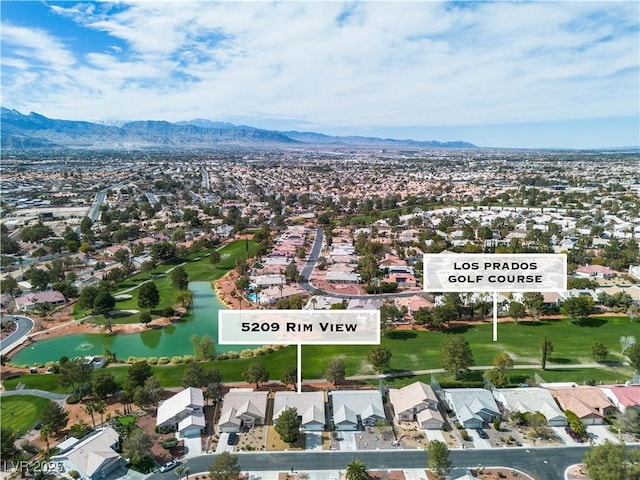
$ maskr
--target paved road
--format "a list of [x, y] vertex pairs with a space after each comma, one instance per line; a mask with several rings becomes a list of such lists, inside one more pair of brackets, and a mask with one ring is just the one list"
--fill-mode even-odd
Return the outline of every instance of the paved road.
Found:
[[59, 394], [53, 393], [46, 391], [34, 389], [21, 389], [23, 390], [0, 391], [0, 397], [14, 396], [19, 395], [31, 395], [49, 399], [53, 401], [59, 405], [59, 406], [64, 408], [66, 403], [66, 398], [70, 395], [66, 394]]
[[[426, 452], [419, 450], [380, 450], [382, 451], [332, 452], [309, 452], [245, 453], [238, 454], [240, 468], [244, 471], [256, 472], [275, 471], [288, 471], [292, 468], [296, 471], [331, 470], [344, 470], [345, 466], [354, 458], [359, 458], [371, 469], [383, 468], [390, 469], [415, 468], [426, 468], [427, 462]], [[481, 450], [452, 450], [449, 455], [454, 467], [499, 466], [521, 470], [531, 475], [537, 480], [563, 480], [565, 469], [570, 465], [581, 462], [585, 452], [590, 447], [555, 447], [551, 448], [524, 448]], [[188, 466], [192, 473], [205, 472], [214, 460], [215, 455], [206, 455], [189, 459]], [[152, 474], [148, 478], [152, 480], [167, 480], [176, 476], [173, 472]]]
[[10, 335], [1, 341], [1, 349], [0, 353], [3, 355], [9, 352], [13, 348], [23, 342], [28, 334], [34, 328], [34, 323], [32, 319], [25, 316], [13, 315], [13, 318], [17, 325], [17, 329]]

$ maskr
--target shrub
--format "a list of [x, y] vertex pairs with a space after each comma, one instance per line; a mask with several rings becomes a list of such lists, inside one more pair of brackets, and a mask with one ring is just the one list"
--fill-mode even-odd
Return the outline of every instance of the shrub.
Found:
[[79, 399], [73, 396], [70, 396], [66, 398], [66, 403], [69, 404], [77, 404], [79, 401]]
[[225, 353], [221, 353], [223, 354], [220, 354], [216, 357], [218, 361], [219, 360], [226, 360], [228, 359], [228, 355]]
[[135, 363], [138, 359], [137, 358], [133, 356], [129, 356], [126, 362], [126, 363], [131, 364]]
[[467, 431], [465, 430], [461, 430], [460, 432], [461, 436], [464, 441], [468, 441], [470, 437]]
[[174, 437], [173, 437], [165, 439], [161, 443], [162, 447], [166, 449], [170, 449], [175, 447], [178, 443], [178, 439]]
[[68, 472], [69, 476], [70, 476], [74, 479], [76, 479], [80, 478], [80, 476], [79, 472], [75, 471], [76, 470], [72, 470]]
[[158, 361], [157, 357], [150, 357], [148, 358], [147, 359], [147, 363], [150, 365], [157, 365]]
[[160, 357], [157, 362], [158, 365], [165, 365], [169, 363], [170, 361], [168, 357]]
[[253, 357], [254, 355], [254, 354], [253, 350], [249, 349], [245, 349], [240, 353], [240, 357], [243, 358]]
[[171, 364], [179, 364], [183, 363], [183, 358], [180, 356], [173, 356], [171, 359]]
[[235, 351], [231, 351], [227, 352], [227, 358], [230, 359], [236, 359], [240, 357], [239, 353]]

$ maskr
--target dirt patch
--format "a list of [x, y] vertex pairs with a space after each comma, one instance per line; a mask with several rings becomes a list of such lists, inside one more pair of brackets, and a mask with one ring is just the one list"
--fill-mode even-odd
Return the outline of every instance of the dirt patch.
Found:
[[567, 472], [567, 480], [589, 480], [590, 478], [586, 472], [586, 468], [585, 464], [577, 464], [569, 468]]
[[505, 468], [485, 468], [481, 470], [475, 469], [471, 469], [471, 473], [480, 479], [485, 480], [536, 480], [523, 472]]

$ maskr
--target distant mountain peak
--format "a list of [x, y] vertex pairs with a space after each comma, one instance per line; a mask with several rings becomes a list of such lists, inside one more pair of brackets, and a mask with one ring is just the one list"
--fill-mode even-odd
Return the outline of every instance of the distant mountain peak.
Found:
[[374, 137], [352, 136], [332, 136], [314, 132], [282, 131], [269, 130], [243, 125], [199, 119], [173, 123], [161, 120], [143, 120], [127, 122], [96, 118], [91, 121], [76, 121], [51, 119], [34, 112], [27, 115], [2, 107], [1, 112], [2, 129], [0, 147], [7, 149], [48, 148], [56, 147], [69, 148], [155, 148], [212, 148], [222, 146], [288, 146], [303, 145], [396, 148], [408, 147], [421, 148], [477, 148], [472, 144], [465, 142], [447, 142], [385, 139]]

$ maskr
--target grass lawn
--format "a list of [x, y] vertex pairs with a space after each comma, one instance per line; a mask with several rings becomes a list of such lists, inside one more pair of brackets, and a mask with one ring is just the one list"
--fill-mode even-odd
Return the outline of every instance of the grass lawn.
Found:
[[35, 389], [57, 393], [67, 393], [64, 388], [59, 383], [57, 374], [24, 374], [18, 376], [9, 378], [2, 381], [3, 386], [8, 390], [15, 390], [19, 383], [23, 383], [25, 389]]
[[11, 428], [17, 432], [17, 435], [24, 434], [34, 426], [40, 420], [43, 410], [51, 401], [47, 399], [30, 395], [18, 395], [14, 396], [7, 396], [0, 398], [0, 403], [2, 415], [2, 426]]
[[[537, 322], [503, 323], [498, 326], [498, 342], [492, 342], [492, 323], [459, 327], [447, 332], [416, 330], [398, 330], [389, 332], [382, 340], [382, 344], [392, 352], [391, 365], [392, 370], [402, 371], [440, 368], [439, 354], [445, 336], [454, 333], [463, 334], [472, 348], [476, 365], [491, 365], [492, 358], [498, 353], [506, 351], [511, 355], [516, 365], [539, 364], [539, 341], [546, 334], [555, 346], [549, 364], [568, 364], [595, 363], [590, 356], [590, 346], [596, 342], [603, 342], [610, 350], [609, 361], [620, 361], [624, 359], [619, 354], [619, 337], [625, 335], [640, 336], [640, 324], [631, 324], [627, 317], [591, 317], [581, 326], [572, 324], [569, 320], [552, 320]], [[324, 377], [327, 362], [334, 357], [340, 357], [345, 364], [347, 376], [375, 373], [365, 357], [373, 346], [323, 346], [303, 346], [303, 378], [313, 379]]]
[[[268, 370], [270, 380], [277, 381], [285, 370], [290, 366], [296, 364], [296, 347], [288, 347], [270, 354], [254, 357], [229, 360], [220, 360], [204, 362], [205, 368], [217, 368], [221, 373], [223, 382], [234, 382], [243, 381], [242, 377], [242, 373], [251, 363], [263, 363]], [[151, 366], [154, 374], [159, 380], [163, 387], [176, 387], [182, 385], [182, 378], [185, 367], [184, 363], [176, 365]], [[109, 367], [107, 371], [113, 374], [117, 383], [122, 385], [125, 379], [128, 366], [122, 365], [115, 365], [117, 366]]]
[[133, 415], [126, 415], [124, 416], [119, 416], [115, 418], [116, 422], [125, 427], [129, 425], [132, 425], [136, 423], [137, 419], [137, 417]]
[[[116, 292], [120, 292], [129, 288], [137, 286], [146, 281], [153, 280], [160, 294], [160, 304], [151, 312], [153, 317], [159, 317], [163, 309], [175, 305], [176, 289], [172, 286], [170, 275], [167, 271], [172, 268], [185, 262], [184, 267], [188, 275], [189, 281], [211, 281], [216, 280], [235, 267], [236, 258], [243, 258], [248, 252], [249, 257], [255, 254], [256, 244], [253, 240], [240, 240], [223, 246], [219, 251], [221, 259], [216, 266], [211, 265], [208, 254], [211, 250], [205, 250], [191, 254], [190, 257], [177, 259], [169, 263], [156, 267], [151, 274], [138, 273], [117, 285]], [[138, 288], [127, 292], [132, 298], [116, 302], [115, 310], [142, 310], [138, 306]], [[139, 322], [140, 313], [119, 315], [112, 318], [113, 323], [126, 324]], [[76, 308], [74, 312], [74, 318], [81, 318], [89, 314], [89, 311], [82, 311]], [[97, 315], [91, 319], [91, 323], [104, 324], [104, 316]]]

